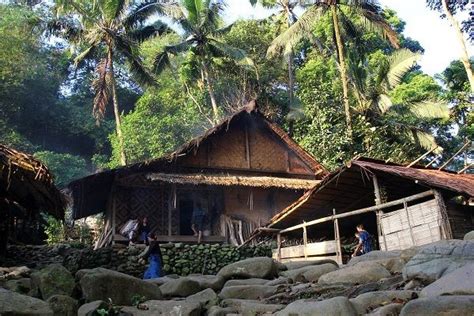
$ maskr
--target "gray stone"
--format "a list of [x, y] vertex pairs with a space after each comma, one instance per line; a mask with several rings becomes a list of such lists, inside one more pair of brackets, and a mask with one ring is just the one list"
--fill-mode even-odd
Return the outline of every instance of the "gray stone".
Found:
[[186, 298], [186, 301], [193, 302], [198, 302], [201, 306], [203, 308], [207, 309], [211, 307], [212, 306], [217, 305], [218, 301], [218, 297], [214, 290], [210, 288], [209, 288], [195, 294], [191, 295]]
[[107, 303], [101, 300], [97, 300], [92, 302], [81, 305], [78, 310], [77, 313], [78, 316], [93, 316], [94, 311], [98, 309], [105, 308], [107, 308]]
[[201, 289], [200, 284], [195, 281], [185, 277], [173, 280], [171, 280], [160, 286], [161, 293], [166, 297], [186, 297], [193, 294], [198, 293]]
[[11, 267], [3, 269], [3, 278], [7, 279], [7, 280], [24, 278], [30, 276], [31, 271], [32, 270], [25, 266], [19, 266], [17, 267]]
[[288, 271], [289, 270], [298, 269], [304, 267], [314, 265], [318, 265], [330, 263], [336, 266], [336, 267], [340, 267], [339, 266], [334, 260], [328, 259], [323, 259], [319, 260], [312, 260], [296, 261], [292, 261], [284, 263]]
[[276, 279], [268, 281], [264, 285], [272, 286], [279, 285], [283, 285], [293, 283], [291, 282], [293, 281], [286, 277], [281, 276]]
[[23, 294], [27, 294], [30, 292], [31, 288], [31, 282], [30, 278], [22, 278], [20, 279], [15, 279], [6, 281], [4, 285], [3, 285], [5, 288], [18, 293]]
[[78, 309], [78, 304], [77, 300], [76, 300], [71, 297], [64, 295], [54, 295], [49, 297], [47, 301], [53, 311], [55, 316], [76, 316]]
[[277, 267], [273, 259], [266, 257], [255, 257], [236, 262], [228, 265], [221, 268], [217, 275], [218, 276], [226, 280], [233, 278], [259, 278], [266, 279], [271, 278], [276, 275]]
[[202, 275], [192, 274], [187, 276], [188, 279], [198, 282], [202, 290], [203, 289], [210, 288], [214, 290], [215, 291], [220, 291], [224, 285], [225, 281], [224, 279], [219, 277], [215, 275]]
[[410, 280], [410, 281], [406, 283], [403, 289], [406, 290], [421, 290], [423, 288], [423, 284], [418, 280]]
[[275, 294], [278, 290], [278, 286], [254, 285], [243, 285], [239, 286], [232, 286], [224, 287], [218, 296], [222, 299], [232, 298], [245, 299], [253, 299], [255, 300], [269, 297]]
[[207, 316], [224, 316], [233, 314], [238, 313], [237, 309], [236, 309], [233, 307], [228, 307], [212, 306], [207, 312]]
[[429, 316], [438, 315], [449, 316], [470, 315], [474, 315], [474, 296], [470, 295], [464, 295], [462, 296], [446, 296], [426, 297], [410, 301], [401, 310], [400, 316]]
[[466, 240], [474, 240], [474, 230], [472, 231], [471, 231], [465, 234], [463, 239]]
[[401, 253], [402, 252], [398, 250], [388, 251], [375, 250], [360, 256], [353, 257], [347, 264], [348, 265], [352, 265], [356, 264], [360, 262], [372, 261], [376, 260], [376, 261], [396, 258], [400, 258]]
[[280, 316], [295, 316], [293, 315], [304, 316], [306, 315], [311, 316], [327, 316], [332, 315], [349, 316], [353, 316], [358, 315], [347, 298], [341, 296], [321, 301], [307, 300], [298, 300], [288, 305], [282, 310], [276, 313], [275, 315]]
[[135, 316], [154, 316], [158, 315], [177, 316], [197, 316], [201, 315], [201, 307], [198, 302], [180, 301], [174, 301], [170, 300], [166, 301], [160, 300], [151, 300], [143, 303], [142, 306], [147, 306], [147, 310], [138, 309], [137, 307], [124, 306], [121, 310], [121, 312], [129, 313]]
[[423, 247], [421, 249], [410, 261], [408, 261], [403, 270], [403, 275], [405, 280], [416, 279], [422, 280], [426, 283], [430, 283], [451, 272], [463, 266], [474, 262], [474, 240], [463, 241], [461, 240], [442, 240]]
[[329, 263], [320, 265], [314, 266], [312, 266], [306, 271], [301, 275], [302, 280], [297, 279], [294, 281], [297, 281], [318, 282], [319, 278], [323, 275], [330, 272], [334, 271], [338, 269], [339, 268], [334, 265]]
[[79, 283], [82, 290], [83, 296], [87, 301], [104, 300], [106, 301], [110, 298], [114, 304], [121, 305], [132, 305], [132, 297], [135, 295], [143, 296], [146, 300], [155, 299], [159, 299], [162, 297], [159, 286], [134, 277], [118, 272], [102, 268], [96, 268], [89, 271], [82, 276]]
[[442, 277], [433, 283], [432, 283], [426, 287], [421, 291], [420, 296], [424, 297], [429, 296], [452, 295], [474, 295], [474, 263], [464, 266]]
[[63, 266], [59, 264], [52, 264], [36, 272], [31, 274], [31, 283], [32, 293], [36, 296], [45, 300], [46, 300], [53, 295], [63, 295], [70, 296], [75, 286], [74, 278], [70, 272]]
[[408, 291], [402, 290], [398, 291], [394, 290], [392, 291], [382, 291], [370, 292], [362, 294], [350, 300], [354, 308], [358, 314], [364, 314], [382, 305], [386, 305], [386, 304], [395, 300], [409, 301], [418, 297], [417, 293], [413, 291]]
[[265, 304], [260, 301], [256, 300], [234, 299], [226, 299], [221, 302], [221, 307], [231, 308], [235, 311], [241, 314], [246, 316], [261, 315], [267, 313], [274, 313], [284, 308], [284, 305], [278, 304]]
[[160, 286], [168, 282], [179, 278], [180, 277], [173, 277], [166, 276], [162, 277], [150, 279], [144, 280], [147, 282], [149, 282], [157, 285]]
[[247, 285], [264, 285], [269, 281], [265, 279], [251, 278], [249, 279], [240, 279], [228, 280], [224, 285], [224, 287], [228, 286]]
[[318, 283], [323, 284], [348, 283], [346, 284], [360, 284], [379, 281], [380, 279], [387, 278], [391, 276], [390, 272], [380, 264], [373, 262], [370, 261], [366, 262], [362, 262], [349, 266], [340, 269], [323, 275], [320, 277]]
[[399, 315], [402, 308], [403, 308], [403, 304], [396, 303], [392, 303], [387, 305], [379, 307], [367, 315], [374, 316], [397, 316]]
[[9, 315], [16, 316], [14, 315], [43, 316], [53, 316], [53, 312], [48, 303], [36, 298], [24, 295], [4, 289], [0, 288], [0, 315]]

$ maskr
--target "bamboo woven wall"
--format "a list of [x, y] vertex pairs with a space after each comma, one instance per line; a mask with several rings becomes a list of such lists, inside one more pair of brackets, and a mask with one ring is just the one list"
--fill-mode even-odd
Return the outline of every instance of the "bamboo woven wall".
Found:
[[459, 239], [463, 239], [464, 235], [470, 231], [474, 230], [474, 206], [463, 205], [455, 204], [447, 204], [447, 212], [451, 228], [453, 234], [453, 238]]
[[252, 169], [256, 169], [260, 170], [269, 171], [288, 172], [288, 156], [289, 150], [275, 139], [263, 131], [251, 130], [249, 134], [250, 160]]
[[[382, 215], [381, 220], [382, 230], [385, 236], [385, 240], [387, 247], [385, 250], [396, 250], [409, 248], [416, 245], [422, 245], [437, 241], [442, 239], [441, 228], [441, 217], [439, 207], [435, 199], [420, 203], [388, 213]], [[383, 248], [384, 240], [381, 236], [379, 243]]]

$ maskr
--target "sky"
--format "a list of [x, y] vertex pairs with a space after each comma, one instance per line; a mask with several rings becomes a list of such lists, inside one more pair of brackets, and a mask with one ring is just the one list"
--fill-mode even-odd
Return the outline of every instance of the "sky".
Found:
[[[446, 19], [440, 19], [439, 13], [428, 9], [425, 4], [426, 0], [380, 0], [379, 3], [384, 7], [388, 7], [395, 10], [400, 18], [406, 22], [405, 30], [404, 32], [405, 36], [419, 41], [425, 51], [419, 63], [423, 71], [431, 75], [442, 72], [449, 64], [452, 60], [459, 59], [460, 53], [460, 47], [455, 34], [449, 23]], [[271, 14], [272, 12], [261, 7], [251, 7], [249, 0], [226, 0], [227, 7], [224, 13], [225, 20], [230, 23], [238, 19], [252, 18], [261, 19]], [[474, 46], [467, 42], [470, 55], [474, 55]]]

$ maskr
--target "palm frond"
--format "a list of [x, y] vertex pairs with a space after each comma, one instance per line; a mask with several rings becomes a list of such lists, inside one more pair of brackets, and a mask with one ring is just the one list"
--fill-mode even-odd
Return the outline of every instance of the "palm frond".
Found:
[[421, 147], [426, 150], [430, 150], [436, 147], [435, 153], [439, 153], [443, 151], [443, 148], [438, 146], [438, 145], [433, 135], [427, 132], [415, 127], [411, 127], [411, 128], [407, 130], [406, 129], [404, 133], [412, 142], [413, 143], [418, 145]]
[[252, 67], [255, 71], [256, 70], [255, 65], [252, 59], [248, 57], [245, 51], [241, 49], [231, 46], [223, 42], [219, 41], [215, 39], [211, 39], [210, 44], [211, 45], [219, 52], [224, 56], [228, 57], [235, 61], [240, 65]]
[[153, 70], [155, 74], [161, 74], [165, 69], [170, 67], [170, 63], [169, 56], [167, 51], [164, 51], [157, 54], [154, 59], [153, 66]]
[[79, 55], [75, 57], [74, 61], [74, 65], [77, 67], [81, 62], [87, 59], [91, 56], [92, 56], [95, 50], [95, 46], [93, 44], [86, 49], [82, 51]]
[[103, 9], [107, 19], [111, 20], [118, 19], [124, 12], [128, 7], [129, 3], [129, 0], [108, 0], [103, 2]]
[[182, 8], [183, 6], [186, 11], [187, 15], [186, 19], [191, 22], [191, 24], [195, 25], [199, 25], [200, 23], [200, 13], [202, 9], [203, 5], [202, 0], [181, 0]]
[[170, 28], [164, 23], [160, 21], [158, 21], [154, 23], [155, 24], [145, 26], [143, 27], [134, 29], [128, 32], [128, 34], [127, 34], [130, 39], [139, 43], [143, 42], [155, 36], [165, 34], [163, 33], [172, 32], [174, 31]]
[[270, 57], [289, 53], [302, 39], [311, 37], [311, 33], [312, 27], [317, 20], [321, 19], [324, 14], [326, 13], [327, 7], [326, 5], [314, 5], [307, 9], [299, 19], [284, 32], [273, 40], [267, 51], [267, 55]]
[[164, 4], [157, 0], [151, 0], [142, 2], [132, 7], [129, 14], [124, 18], [124, 24], [127, 28], [131, 28], [144, 23], [147, 19], [156, 14], [162, 16], [167, 16], [173, 19], [180, 19], [183, 15], [181, 9], [177, 3], [170, 3]]
[[392, 108], [393, 104], [389, 96], [385, 94], [381, 94], [378, 96], [377, 105], [377, 106], [379, 110], [382, 114], [384, 114], [390, 110]]
[[224, 9], [224, 3], [219, 1], [210, 4], [209, 7], [204, 10], [203, 11], [204, 16], [200, 24], [201, 28], [206, 29], [204, 30], [211, 31], [217, 29], [221, 23], [221, 14]]
[[356, 8], [362, 20], [364, 27], [369, 30], [378, 32], [384, 39], [388, 40], [391, 45], [395, 48], [399, 48], [399, 40], [398, 35], [387, 22], [382, 16], [379, 9], [375, 10], [376, 6], [364, 4], [360, 7]]
[[389, 85], [389, 89], [393, 88], [399, 84], [406, 73], [413, 68], [421, 56], [419, 53], [414, 53], [407, 49], [400, 49], [393, 53], [389, 58], [389, 64], [388, 71], [386, 75], [386, 78]]
[[110, 70], [112, 61], [104, 57], [98, 64], [96, 68], [97, 78], [91, 83], [95, 93], [93, 104], [93, 115], [98, 122], [104, 117], [106, 110], [107, 105], [109, 102], [112, 92], [113, 77]]
[[445, 119], [449, 118], [450, 112], [448, 107], [445, 102], [428, 101], [422, 101], [408, 106], [409, 112], [417, 118], [427, 119], [436, 118]]
[[47, 25], [50, 34], [60, 37], [62, 37], [74, 43], [76, 43], [80, 41], [81, 36], [83, 32], [82, 28], [72, 20], [64, 17], [63, 18], [59, 18], [51, 20]]

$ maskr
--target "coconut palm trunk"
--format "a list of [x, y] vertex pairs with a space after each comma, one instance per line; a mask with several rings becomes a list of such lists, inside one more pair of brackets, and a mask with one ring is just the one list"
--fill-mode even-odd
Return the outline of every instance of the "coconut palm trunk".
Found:
[[[289, 107], [291, 111], [293, 109], [294, 97], [294, 80], [293, 61], [294, 55], [293, 50], [292, 48], [288, 55], [288, 82], [289, 88], [288, 86], [289, 94]], [[288, 6], [288, 2], [285, 7], [286, 12], [287, 16], [287, 21], [288, 29], [291, 25], [291, 13], [289, 5]], [[293, 135], [294, 121], [291, 117], [289, 123], [289, 135], [291, 136]]]
[[460, 59], [464, 66], [467, 74], [471, 89], [471, 92], [474, 93], [474, 78], [473, 71], [471, 67], [469, 56], [465, 42], [465, 40], [458, 22], [450, 11], [448, 7], [448, 0], [442, 0], [443, 8], [448, 19], [452, 25], [456, 33], [459, 42], [461, 47], [462, 54]]
[[114, 114], [115, 118], [115, 124], [117, 137], [119, 142], [120, 158], [120, 164], [123, 166], [127, 164], [126, 159], [124, 145], [124, 140], [121, 127], [121, 121], [118, 100], [116, 90], [116, 84], [113, 63], [113, 54], [111, 49], [109, 49], [108, 54], [109, 66], [110, 64], [111, 80], [112, 80], [111, 87], [113, 103]]
[[335, 5], [331, 5], [331, 12], [336, 41], [337, 51], [339, 61], [340, 73], [342, 83], [344, 108], [346, 120], [347, 130], [348, 136], [352, 139], [352, 126], [350, 109], [348, 93], [348, 82], [347, 73], [344, 55], [344, 49], [343, 45], [340, 31], [339, 26], [339, 22], [337, 12], [337, 8]]
[[211, 104], [213, 112], [214, 119], [214, 123], [218, 123], [219, 116], [217, 104], [212, 82], [212, 79], [210, 75], [207, 63], [204, 60], [202, 63], [203, 68], [203, 72], [207, 86], [209, 95], [211, 100]]

